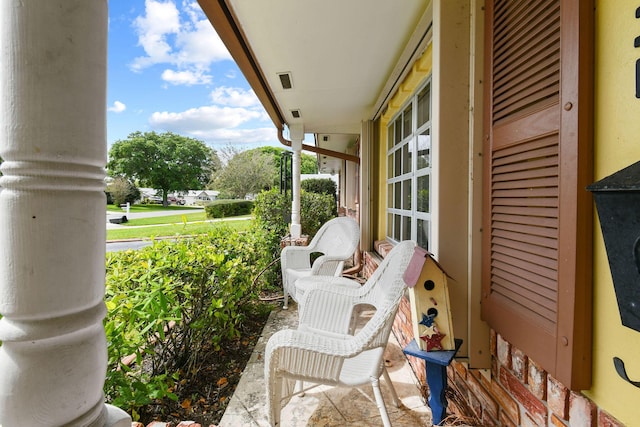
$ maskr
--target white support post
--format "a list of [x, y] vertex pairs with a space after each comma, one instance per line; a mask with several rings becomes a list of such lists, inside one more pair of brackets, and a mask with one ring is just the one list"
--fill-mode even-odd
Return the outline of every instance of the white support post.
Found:
[[289, 128], [293, 151], [292, 162], [292, 210], [290, 231], [292, 239], [297, 239], [301, 237], [301, 210], [300, 206], [301, 196], [301, 158], [302, 142], [304, 138], [304, 131], [302, 125], [293, 125]]
[[0, 155], [4, 160], [0, 182], [0, 314], [0, 423], [4, 426], [131, 426], [131, 420], [125, 412], [104, 403], [103, 388], [107, 363], [107, 345], [102, 322], [104, 315], [105, 222], [104, 167], [106, 163], [106, 114], [107, 0], [48, 0], [35, 2], [0, 1]]

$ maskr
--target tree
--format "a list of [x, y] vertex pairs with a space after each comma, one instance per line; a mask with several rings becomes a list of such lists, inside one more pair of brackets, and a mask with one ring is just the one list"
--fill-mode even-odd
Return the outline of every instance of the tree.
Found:
[[107, 187], [107, 191], [111, 196], [113, 203], [117, 206], [127, 203], [133, 204], [140, 196], [140, 190], [130, 181], [123, 177], [116, 177]]
[[219, 192], [225, 196], [231, 198], [243, 198], [248, 194], [255, 194], [272, 186], [276, 178], [276, 171], [272, 156], [263, 153], [257, 149], [238, 152], [231, 158], [228, 161], [226, 165], [214, 178], [214, 185]]
[[[226, 164], [222, 169], [212, 177], [212, 183], [208, 186], [221, 192], [220, 198], [243, 198], [246, 194], [250, 194], [279, 185], [280, 177], [280, 167], [283, 153], [288, 150], [282, 147], [266, 146], [244, 151], [240, 148], [228, 145], [220, 150], [220, 156]], [[303, 153], [301, 157], [301, 174], [314, 174], [318, 171], [316, 157]]]
[[303, 153], [301, 155], [301, 174], [318, 174], [318, 164], [317, 159], [315, 156]]
[[135, 182], [144, 187], [149, 187], [162, 191], [163, 205], [168, 206], [167, 197], [170, 192], [204, 187], [215, 167], [219, 167], [220, 163], [216, 153], [202, 141], [178, 135], [170, 132], [159, 134], [155, 132], [133, 132], [127, 139], [116, 141], [109, 151], [109, 161], [107, 165], [110, 175], [115, 176], [123, 176]]
[[[301, 155], [301, 174], [318, 174], [318, 169], [317, 160], [316, 156], [303, 153]], [[282, 152], [289, 151], [282, 147], [264, 146], [266, 147], [260, 147], [255, 150], [260, 150], [260, 151], [273, 157], [275, 166], [279, 174], [282, 155]]]

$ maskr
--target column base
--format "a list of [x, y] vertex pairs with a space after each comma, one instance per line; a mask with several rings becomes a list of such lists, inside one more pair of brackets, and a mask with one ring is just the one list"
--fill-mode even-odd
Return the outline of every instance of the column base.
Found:
[[126, 412], [121, 409], [111, 405], [105, 404], [106, 413], [107, 417], [105, 427], [131, 427], [132, 420], [130, 416]]
[[291, 224], [290, 229], [290, 233], [292, 238], [297, 239], [301, 237], [301, 225], [299, 224]]

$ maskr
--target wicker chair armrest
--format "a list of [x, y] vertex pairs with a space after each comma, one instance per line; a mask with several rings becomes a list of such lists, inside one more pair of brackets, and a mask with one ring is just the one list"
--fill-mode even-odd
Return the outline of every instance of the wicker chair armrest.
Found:
[[344, 262], [346, 260], [344, 257], [338, 256], [322, 255], [316, 259], [313, 263], [312, 268], [312, 275], [328, 276], [337, 276], [341, 275]]
[[288, 246], [283, 248], [281, 252], [281, 264], [283, 271], [288, 268], [293, 269], [310, 268], [310, 256], [313, 251], [308, 248], [310, 247], [302, 246]]

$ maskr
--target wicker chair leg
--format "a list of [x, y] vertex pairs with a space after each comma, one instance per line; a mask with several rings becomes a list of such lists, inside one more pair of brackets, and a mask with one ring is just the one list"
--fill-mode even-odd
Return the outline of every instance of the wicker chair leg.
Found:
[[373, 387], [373, 390], [377, 405], [381, 415], [381, 417], [384, 427], [391, 427], [391, 424], [386, 408], [382, 395], [379, 384], [379, 378], [371, 378], [371, 382]]
[[393, 403], [398, 409], [400, 406], [400, 401], [398, 397], [397, 393], [394, 387], [387, 370], [385, 366], [382, 373], [386, 382], [389, 386], [391, 392]]
[[[267, 388], [268, 412], [268, 420], [271, 426], [274, 427], [280, 426], [280, 418], [282, 406], [282, 400], [283, 386], [284, 378], [275, 376], [273, 379], [268, 378], [265, 380], [271, 381], [270, 386], [271, 389]], [[275, 375], [272, 371], [271, 375]]]

